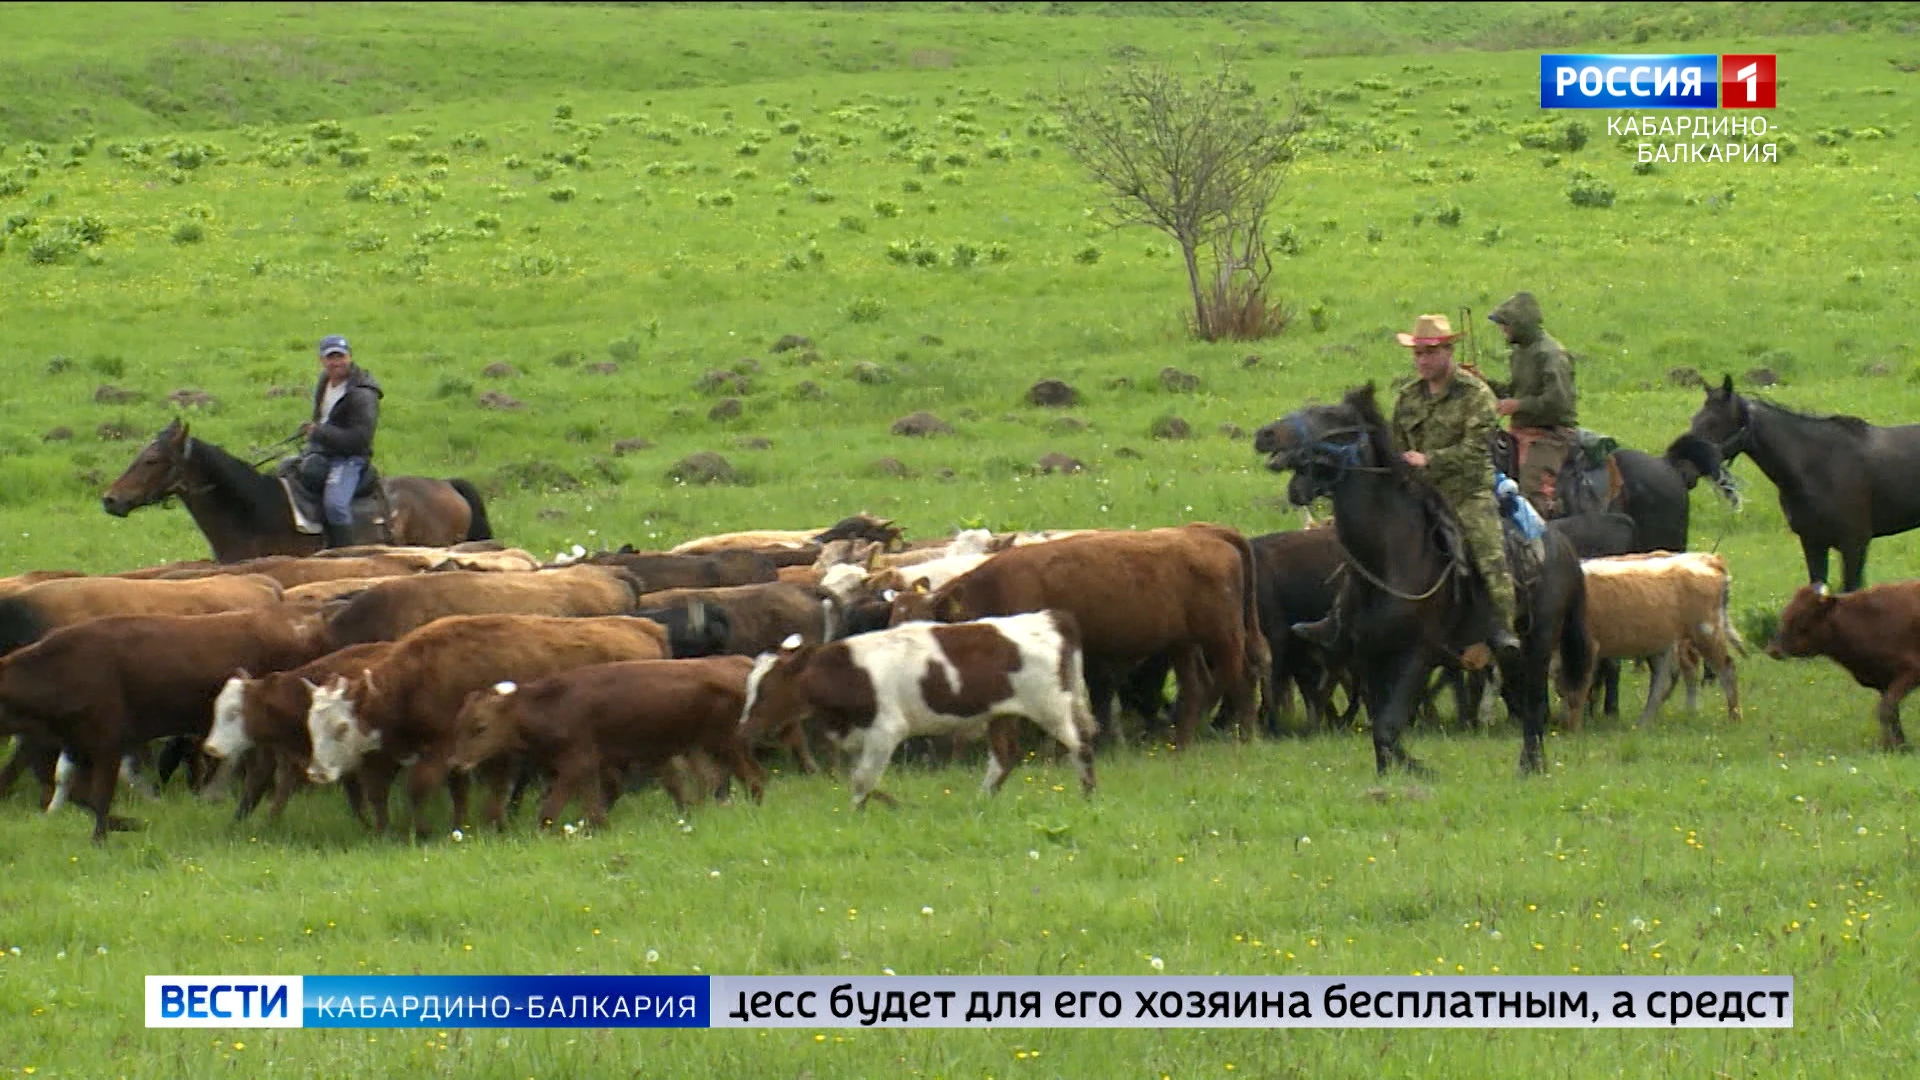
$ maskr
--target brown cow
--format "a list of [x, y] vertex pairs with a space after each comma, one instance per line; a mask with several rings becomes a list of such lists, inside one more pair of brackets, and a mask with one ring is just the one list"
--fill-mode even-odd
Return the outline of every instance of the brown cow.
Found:
[[[668, 658], [666, 629], [649, 620], [624, 616], [584, 618], [519, 615], [448, 616], [408, 634], [380, 661], [356, 679], [337, 678], [314, 689], [307, 722], [313, 753], [307, 776], [316, 783], [331, 783], [357, 768], [367, 753], [378, 748], [399, 758], [418, 755], [408, 778], [415, 832], [425, 836], [425, 802], [442, 782], [448, 782], [454, 801], [454, 825], [463, 823], [466, 813], [465, 776], [449, 777], [448, 757], [454, 742], [456, 717], [468, 694], [502, 680], [529, 681], [587, 665], [622, 660]], [[487, 820], [503, 822], [500, 801], [504, 778], [496, 778]], [[377, 806], [387, 796], [384, 790], [368, 792]]]
[[621, 551], [592, 555], [583, 560], [586, 564], [624, 567], [640, 576], [644, 589], [656, 591], [672, 588], [713, 588], [772, 582], [776, 580], [777, 568], [772, 560], [758, 553], [742, 551], [725, 551], [702, 555], [674, 555], [656, 552], [636, 552], [624, 547]]
[[0, 598], [12, 596], [42, 582], [83, 577], [88, 576], [79, 571], [57, 570], [33, 570], [0, 579]]
[[62, 745], [87, 776], [86, 795], [95, 815], [94, 841], [104, 841], [109, 828], [124, 825], [109, 815], [122, 756], [152, 739], [185, 735], [205, 737], [216, 695], [236, 668], [269, 673], [305, 663], [330, 650], [323, 619], [308, 605], [276, 605], [271, 607], [203, 615], [131, 615], [102, 617], [63, 628], [0, 661], [0, 709], [37, 736]]
[[561, 616], [606, 616], [632, 612], [641, 589], [632, 573], [614, 567], [579, 566], [528, 573], [495, 573], [476, 571], [455, 571], [417, 575], [373, 585], [353, 599], [334, 617], [331, 626], [336, 640], [344, 644], [397, 639], [437, 619], [453, 615], [510, 614]]
[[775, 649], [791, 634], [799, 634], [806, 643], [820, 643], [838, 637], [838, 604], [830, 593], [819, 587], [775, 582], [771, 583], [710, 589], [678, 588], [645, 593], [637, 606], [650, 609], [684, 607], [698, 601], [726, 611], [730, 633], [727, 653], [751, 656]]
[[328, 581], [319, 581], [287, 588], [282, 595], [285, 601], [311, 601], [325, 603], [358, 594], [377, 584], [392, 581], [408, 575], [391, 575], [374, 577], [351, 577]]
[[1824, 585], [1799, 587], [1780, 616], [1776, 633], [1765, 649], [1772, 658], [1827, 656], [1841, 666], [1860, 685], [1882, 692], [1877, 708], [1883, 750], [1909, 750], [1899, 716], [1900, 703], [1920, 682], [1920, 581], [1903, 581], [1838, 595], [1828, 592]]
[[[243, 671], [228, 679], [214, 702], [212, 724], [201, 748], [219, 761], [245, 763], [246, 782], [235, 813], [235, 821], [246, 819], [263, 796], [268, 782], [274, 783], [274, 797], [269, 812], [270, 820], [278, 821], [294, 790], [303, 782], [312, 751], [306, 725], [312, 685], [341, 675], [350, 678], [360, 675], [394, 648], [390, 641], [349, 646], [294, 669], [253, 678]], [[399, 767], [390, 756], [378, 751], [368, 756], [356, 774], [343, 780], [355, 817], [366, 824], [364, 800], [358, 778], [365, 775], [375, 790], [385, 791]], [[388, 826], [385, 800], [376, 807], [375, 830], [383, 833]]]
[[186, 580], [205, 577], [257, 574], [273, 578], [286, 588], [347, 578], [368, 577], [392, 577], [415, 574], [431, 567], [418, 559], [389, 556], [369, 556], [353, 558], [325, 558], [273, 555], [210, 567], [175, 570], [160, 576], [162, 580]]
[[1251, 738], [1255, 697], [1270, 661], [1257, 613], [1255, 559], [1245, 538], [1234, 529], [1200, 523], [1138, 532], [1105, 531], [1010, 547], [923, 598], [920, 612], [913, 611], [910, 592], [896, 597], [895, 623], [924, 614], [947, 623], [1052, 609], [1072, 612], [1082, 632], [1089, 685], [1100, 726], [1109, 724], [1110, 686], [1130, 667], [1164, 653], [1172, 656], [1180, 687], [1175, 744], [1185, 747], [1202, 717], [1225, 695], [1229, 714], [1243, 738]]
[[0, 656], [38, 640], [53, 630], [105, 615], [196, 615], [275, 605], [281, 600], [282, 587], [272, 579], [255, 575], [184, 581], [136, 580], [113, 577], [79, 577], [41, 582], [0, 601]]
[[746, 681], [755, 661], [737, 655], [685, 660], [643, 660], [590, 665], [523, 685], [507, 681], [469, 695], [456, 723], [458, 733], [451, 761], [463, 772], [504, 755], [525, 755], [528, 764], [552, 774], [553, 782], [538, 812], [542, 827], [551, 825], [574, 796], [582, 797], [590, 825], [605, 827], [609, 802], [602, 777], [637, 766], [654, 771], [683, 811], [689, 802], [669, 765], [674, 758], [700, 751], [729, 766], [759, 802], [766, 773], [752, 757], [741, 728]]

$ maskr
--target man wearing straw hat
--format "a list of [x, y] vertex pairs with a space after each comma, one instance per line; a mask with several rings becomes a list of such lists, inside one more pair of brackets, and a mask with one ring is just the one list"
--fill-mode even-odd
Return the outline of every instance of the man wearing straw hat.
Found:
[[[1458, 336], [1443, 313], [1420, 315], [1412, 332], [1395, 335], [1400, 345], [1412, 349], [1418, 380], [1406, 387], [1395, 401], [1391, 436], [1404, 461], [1423, 476], [1455, 513], [1496, 612], [1486, 643], [1505, 660], [1518, 651], [1521, 645], [1513, 630], [1516, 605], [1514, 584], [1505, 558], [1503, 530], [1495, 497], [1489, 437], [1498, 427], [1495, 395], [1483, 380], [1455, 364], [1453, 343]], [[1331, 647], [1341, 604], [1336, 603], [1333, 614], [1320, 622], [1294, 624], [1294, 632]]]

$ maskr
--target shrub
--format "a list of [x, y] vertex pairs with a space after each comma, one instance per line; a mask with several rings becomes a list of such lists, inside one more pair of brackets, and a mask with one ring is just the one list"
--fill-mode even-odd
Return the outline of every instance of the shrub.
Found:
[[705, 207], [725, 207], [735, 205], [735, 194], [729, 189], [716, 192], [702, 192], [695, 195], [696, 204]]
[[978, 248], [968, 243], [962, 242], [954, 246], [951, 255], [952, 265], [957, 268], [967, 268], [976, 264], [980, 254]]
[[571, 202], [577, 195], [577, 190], [569, 185], [551, 189], [548, 193], [550, 199], [558, 203]]
[[838, 225], [841, 230], [857, 233], [865, 233], [868, 229], [867, 224], [863, 218], [851, 215], [843, 215], [839, 220]]
[[543, 182], [549, 179], [554, 175], [555, 167], [552, 163], [543, 162], [532, 167], [531, 174], [534, 180]]
[[613, 360], [623, 362], [630, 362], [638, 358], [640, 351], [639, 343], [631, 337], [626, 337], [610, 341], [606, 350]]
[[924, 190], [923, 184], [918, 179], [909, 179], [903, 182], [902, 187], [903, 192], [910, 194], [919, 193]]
[[171, 241], [177, 245], [187, 245], [201, 242], [205, 239], [206, 233], [204, 224], [199, 220], [190, 218], [176, 223], [171, 232]]
[[370, 159], [371, 151], [364, 147], [353, 146], [355, 147], [341, 147], [336, 154], [338, 163], [344, 167], [353, 167], [366, 164]]
[[1452, 203], [1446, 203], [1432, 209], [1433, 220], [1438, 224], [1451, 227], [1458, 226], [1461, 220], [1463, 212], [1459, 205]]
[[875, 215], [881, 218], [894, 218], [899, 216], [902, 208], [896, 203], [889, 200], [879, 200], [874, 202], [872, 207]]
[[1075, 253], [1073, 257], [1076, 262], [1085, 265], [1091, 265], [1098, 262], [1102, 254], [1100, 248], [1095, 245], [1089, 244]]
[[1615, 189], [1604, 180], [1582, 169], [1576, 170], [1571, 177], [1567, 192], [1570, 201], [1574, 206], [1597, 208], [1611, 207], [1615, 199]]
[[389, 239], [383, 234], [369, 231], [356, 234], [348, 239], [346, 245], [349, 250], [361, 253], [367, 253], [382, 250], [386, 245]]
[[830, 191], [818, 188], [809, 191], [808, 196], [809, 200], [815, 203], [824, 204], [834, 202], [837, 197]]
[[388, 137], [386, 141], [389, 148], [396, 151], [409, 151], [418, 147], [422, 141], [419, 136], [411, 134], [396, 134]]
[[886, 312], [887, 306], [885, 299], [868, 295], [854, 298], [841, 309], [841, 313], [852, 323], [870, 323], [878, 321]]
[[1009, 246], [1003, 242], [995, 241], [988, 244], [986, 250], [986, 254], [990, 262], [997, 263], [1004, 263], [1010, 260], [1011, 254]]
[[439, 380], [434, 390], [434, 396], [441, 399], [466, 397], [471, 395], [474, 390], [473, 384], [468, 380], [452, 375], [443, 375]]

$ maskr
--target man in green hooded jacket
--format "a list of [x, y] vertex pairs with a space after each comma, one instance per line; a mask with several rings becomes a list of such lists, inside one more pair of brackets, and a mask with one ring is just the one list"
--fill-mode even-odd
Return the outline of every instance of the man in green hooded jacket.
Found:
[[1506, 395], [1495, 404], [1498, 414], [1510, 417], [1510, 429], [1516, 445], [1519, 488], [1544, 518], [1555, 516], [1557, 475], [1577, 442], [1577, 401], [1571, 361], [1565, 349], [1542, 329], [1542, 314], [1534, 295], [1522, 290], [1491, 311], [1489, 320], [1501, 327], [1510, 345], [1511, 382]]

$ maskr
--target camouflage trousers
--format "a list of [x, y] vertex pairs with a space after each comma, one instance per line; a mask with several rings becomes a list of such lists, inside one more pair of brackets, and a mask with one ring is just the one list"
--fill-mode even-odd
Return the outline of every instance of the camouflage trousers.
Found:
[[1565, 428], [1536, 428], [1515, 426], [1512, 430], [1519, 474], [1515, 479], [1521, 491], [1543, 518], [1555, 517], [1556, 483], [1560, 471], [1573, 449], [1573, 431]]
[[1491, 600], [1501, 624], [1517, 631], [1515, 624], [1516, 600], [1514, 581], [1505, 557], [1504, 535], [1497, 504], [1491, 494], [1463, 501], [1454, 507], [1476, 567], [1487, 584]]

